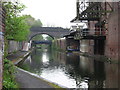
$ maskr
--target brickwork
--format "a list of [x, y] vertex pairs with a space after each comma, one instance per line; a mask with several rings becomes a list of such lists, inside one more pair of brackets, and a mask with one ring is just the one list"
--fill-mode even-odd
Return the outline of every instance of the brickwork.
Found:
[[118, 59], [120, 59], [120, 3], [119, 1], [119, 5], [118, 10], [119, 8], [118, 12], [119, 10], [118, 15], [118, 22], [119, 20], [118, 26], [118, 30], [119, 28], [118, 33]]
[[4, 46], [4, 39], [3, 35], [4, 29], [4, 12], [2, 8], [2, 3], [0, 1], [0, 90], [2, 89], [2, 79], [3, 65], [3, 54], [4, 48], [3, 50]]
[[120, 21], [119, 20], [119, 16], [120, 10], [118, 9], [118, 5], [120, 4], [116, 3], [113, 3], [112, 5], [114, 10], [108, 17], [107, 21], [108, 25], [108, 34], [106, 36], [106, 40], [105, 51], [105, 55], [113, 59], [119, 60], [118, 59], [118, 55], [119, 51], [118, 53], [119, 46], [118, 48], [119, 41], [118, 38], [119, 32], [118, 34], [119, 30], [119, 26], [118, 25]]
[[[0, 89], [2, 89], [2, 51], [1, 42], [2, 44], [1, 39], [2, 39], [0, 34]], [[1, 7], [1, 2], [0, 5], [0, 33], [2, 30], [1, 25], [2, 21], [1, 23], [2, 20], [1, 15], [2, 11], [1, 13], [2, 8]]]
[[[101, 21], [105, 20], [106, 21], [105, 24], [106, 22], [104, 29], [105, 31], [106, 29], [106, 34], [105, 32], [106, 37], [105, 44], [104, 48], [101, 48], [103, 49], [105, 48], [106, 49], [102, 51], [104, 52], [103, 54], [108, 57], [112, 59], [119, 60], [120, 54], [119, 56], [120, 50], [119, 51], [120, 45], [119, 37], [120, 31], [120, 24], [119, 26], [120, 22], [120, 4], [117, 2], [109, 2], [109, 5], [106, 6], [106, 11], [111, 10], [110, 6], [112, 7], [113, 11], [110, 13], [106, 13], [106, 15], [104, 15], [100, 18], [100, 22]], [[88, 26], [89, 29], [92, 30], [90, 29], [95, 29], [95, 24], [98, 22], [94, 21], [89, 21]], [[99, 53], [99, 49], [101, 49], [100, 47], [102, 44], [101, 42], [101, 45], [98, 45], [96, 50], [98, 50], [97, 52]], [[89, 51], [90, 49], [89, 49], [90, 47], [89, 43], [86, 45], [89, 47], [88, 50], [88, 52], [90, 52], [92, 51]], [[105, 3], [102, 3], [102, 7], [105, 8]], [[95, 45], [93, 41], [94, 47]], [[93, 49], [96, 48], [95, 46]], [[91, 40], [90, 41], [92, 44]], [[91, 49], [92, 50], [92, 46]]]
[[61, 38], [66, 35], [70, 33], [70, 30], [69, 29], [65, 29], [60, 27], [31, 27], [30, 32], [31, 30], [29, 37], [30, 41], [34, 36], [41, 34], [46, 34], [52, 37], [53, 38]]

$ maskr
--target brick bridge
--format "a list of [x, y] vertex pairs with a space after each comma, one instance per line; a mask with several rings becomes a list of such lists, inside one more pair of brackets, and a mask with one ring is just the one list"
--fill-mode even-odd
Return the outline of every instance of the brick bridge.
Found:
[[65, 29], [60, 27], [33, 27], [29, 30], [31, 31], [29, 36], [29, 40], [30, 40], [35, 36], [41, 34], [46, 34], [52, 37], [53, 38], [60, 38], [70, 33], [69, 29]]

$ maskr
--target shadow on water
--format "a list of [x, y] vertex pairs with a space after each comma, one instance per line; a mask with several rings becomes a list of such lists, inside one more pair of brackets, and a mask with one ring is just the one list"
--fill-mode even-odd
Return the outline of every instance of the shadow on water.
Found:
[[81, 56], [71, 53], [63, 53], [55, 51], [51, 51], [46, 49], [42, 51], [41, 49], [35, 49], [31, 54], [21, 65], [19, 65], [20, 68], [24, 68], [23, 69], [36, 74], [46, 79], [59, 84], [65, 86], [69, 88], [117, 88], [118, 86], [118, 68], [117, 64], [111, 64], [98, 61], [92, 59], [87, 57]]

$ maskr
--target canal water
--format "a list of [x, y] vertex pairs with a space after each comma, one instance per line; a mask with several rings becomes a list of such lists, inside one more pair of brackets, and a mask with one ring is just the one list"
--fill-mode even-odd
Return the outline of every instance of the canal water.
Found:
[[118, 68], [117, 64], [111, 64], [107, 62], [102, 62], [95, 60], [91, 59], [93, 58], [84, 57], [74, 53], [74, 54], [70, 52], [69, 53], [63, 52], [52, 51], [45, 49], [46, 50], [35, 49], [27, 59], [22, 63], [21, 63], [19, 67], [30, 72], [35, 74], [46, 79], [50, 81], [58, 84], [62, 86], [64, 86], [68, 88], [117, 88], [118, 86]]

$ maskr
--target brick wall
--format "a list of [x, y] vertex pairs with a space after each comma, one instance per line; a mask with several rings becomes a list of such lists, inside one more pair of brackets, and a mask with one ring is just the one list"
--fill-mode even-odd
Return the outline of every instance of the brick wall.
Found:
[[114, 59], [118, 60], [119, 58], [118, 59], [118, 55], [119, 51], [118, 53], [119, 46], [118, 48], [119, 40], [118, 41], [119, 36], [118, 38], [119, 34], [118, 32], [120, 31], [119, 29], [120, 29], [118, 25], [120, 21], [119, 22], [119, 17], [120, 9], [118, 8], [119, 4], [117, 3], [113, 3], [112, 6], [113, 6], [113, 10], [114, 10], [109, 16], [107, 20], [108, 22], [108, 35], [106, 35], [106, 40], [105, 51], [105, 55], [113, 59]]
[[3, 9], [2, 8], [2, 3], [0, 1], [0, 90], [2, 89], [2, 79], [3, 65], [3, 58], [4, 44], [4, 36], [3, 38], [4, 26], [5, 26], [4, 23], [4, 17], [5, 13]]
[[118, 22], [119, 20], [118, 25], [118, 59], [120, 59], [120, 1], [119, 3], [118, 12], [119, 10], [118, 15]]
[[[105, 25], [107, 29], [107, 33], [105, 43], [105, 50], [104, 54], [108, 57], [116, 60], [119, 60], [120, 55], [119, 55], [120, 53], [120, 49], [119, 51], [120, 45], [120, 39], [119, 41], [120, 35], [119, 36], [120, 32], [120, 3], [116, 2], [109, 2], [109, 5], [108, 4], [106, 9], [109, 10], [111, 10], [111, 8], [109, 7], [110, 4], [113, 10], [111, 13], [106, 13], [106, 15], [102, 16], [101, 21], [106, 20], [106, 25]], [[97, 22], [93, 21], [90, 21], [88, 24], [88, 28], [90, 29], [94, 29], [95, 25]], [[89, 44], [90, 43], [86, 43], [86, 46], [87, 44], [89, 48], [90, 47]], [[104, 7], [105, 3], [102, 3], [102, 7]], [[90, 48], [86, 49], [87, 50], [89, 51], [87, 52], [91, 52], [88, 50]], [[92, 44], [91, 40], [90, 41]]]

